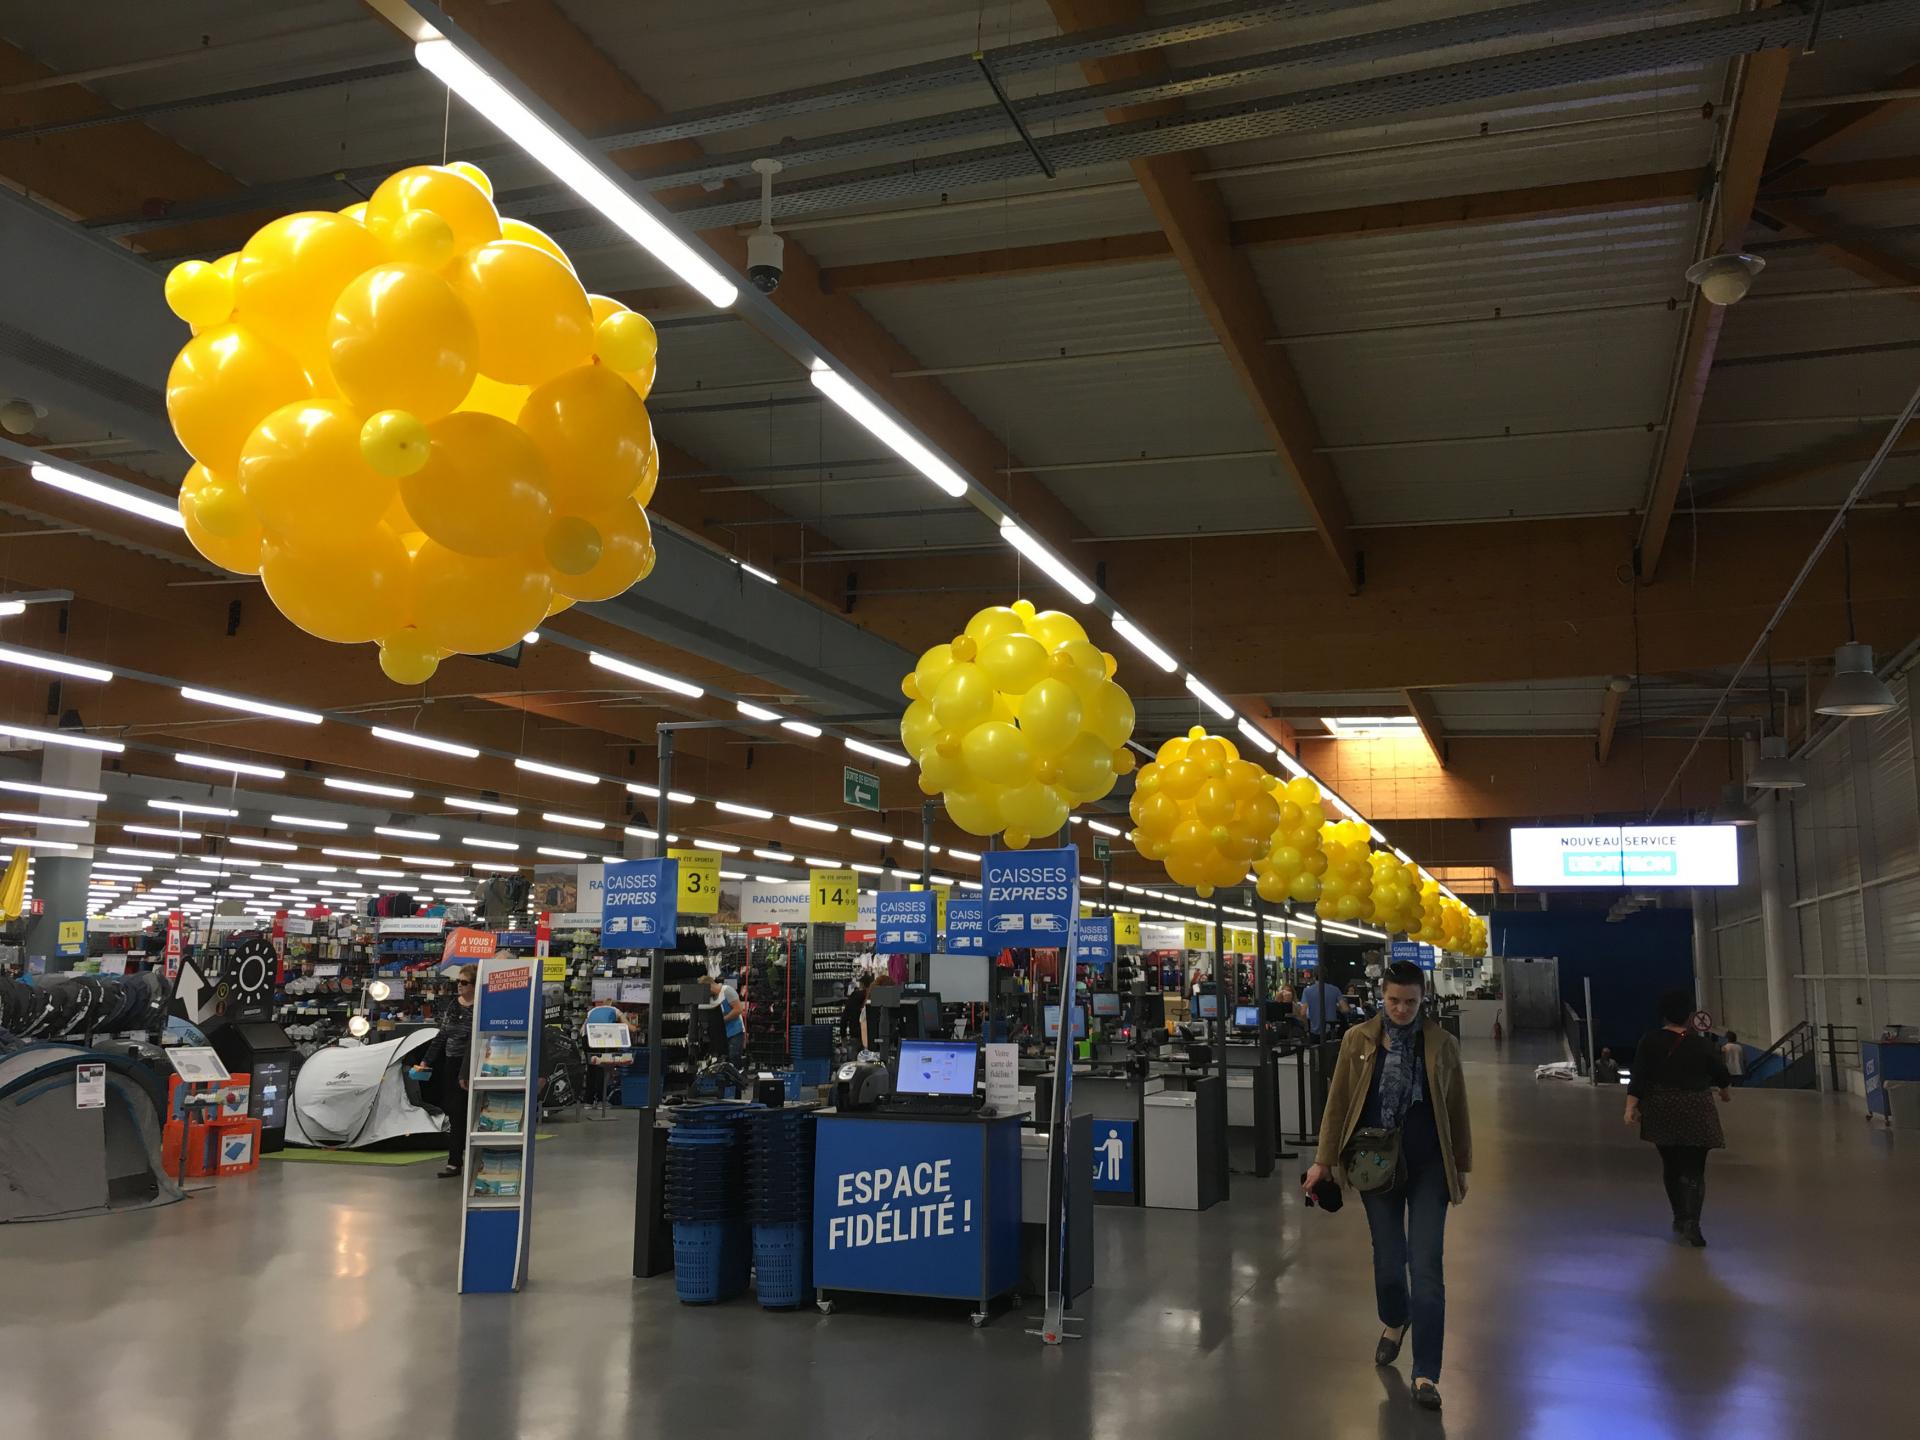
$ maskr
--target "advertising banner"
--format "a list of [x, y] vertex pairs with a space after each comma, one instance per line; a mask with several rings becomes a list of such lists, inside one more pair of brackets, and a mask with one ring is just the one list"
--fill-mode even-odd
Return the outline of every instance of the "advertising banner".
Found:
[[1112, 916], [1099, 916], [1078, 920], [1076, 958], [1098, 971], [1112, 965], [1114, 957], [1114, 929]]
[[1520, 887], [1730, 887], [1739, 884], [1737, 828], [1731, 825], [1661, 825], [1559, 828], [1513, 827], [1511, 834], [1513, 884]]
[[677, 862], [670, 858], [607, 862], [602, 889], [601, 946], [607, 950], [622, 950], [671, 948], [677, 929]]
[[983, 901], [978, 898], [959, 897], [949, 901], [946, 909], [945, 952], [955, 954], [977, 954], [985, 952]]
[[1065, 947], [1077, 909], [1078, 847], [1061, 849], [987, 852], [982, 861], [982, 901], [987, 942], [996, 947]]
[[936, 898], [932, 891], [883, 891], [876, 896], [875, 951], [880, 954], [911, 954], [930, 953], [934, 947]]

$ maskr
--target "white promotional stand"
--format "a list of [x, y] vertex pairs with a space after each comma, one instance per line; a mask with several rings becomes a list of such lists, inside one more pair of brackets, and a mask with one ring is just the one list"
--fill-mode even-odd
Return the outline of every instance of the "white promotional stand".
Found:
[[534, 1167], [534, 1139], [539, 1117], [538, 1078], [542, 1004], [540, 958], [497, 954], [479, 962], [471, 1056], [459, 1279], [459, 1293], [494, 1293], [518, 1291], [525, 1279], [530, 1229], [530, 1204]]

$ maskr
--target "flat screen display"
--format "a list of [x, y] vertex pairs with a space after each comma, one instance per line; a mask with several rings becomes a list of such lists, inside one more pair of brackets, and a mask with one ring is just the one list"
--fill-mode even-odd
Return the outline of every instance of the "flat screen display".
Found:
[[974, 1092], [978, 1047], [970, 1042], [924, 1041], [908, 1040], [901, 1043], [895, 1086], [896, 1093], [937, 1096], [971, 1096]]
[[1730, 825], [1674, 825], [1564, 827], [1514, 827], [1511, 832], [1512, 876], [1515, 886], [1536, 888], [1611, 887], [1730, 887], [1739, 884], [1737, 828]]
[[[1045, 1036], [1050, 1039], [1058, 1039], [1060, 1031], [1060, 1007], [1056, 1004], [1045, 1005], [1043, 1012]], [[1085, 1039], [1087, 1035], [1087, 1015], [1085, 1007], [1077, 1005], [1073, 1009], [1073, 1039]]]
[[1257, 1028], [1260, 1022], [1259, 1006], [1236, 1006], [1234, 1014], [1234, 1025], [1239, 1028]]
[[1203, 994], [1196, 997], [1196, 1013], [1199, 1018], [1212, 1020], [1219, 1017], [1219, 997], [1215, 994]]
[[1094, 992], [1092, 996], [1092, 1012], [1097, 1017], [1117, 1017], [1120, 1013], [1120, 996], [1114, 992]]

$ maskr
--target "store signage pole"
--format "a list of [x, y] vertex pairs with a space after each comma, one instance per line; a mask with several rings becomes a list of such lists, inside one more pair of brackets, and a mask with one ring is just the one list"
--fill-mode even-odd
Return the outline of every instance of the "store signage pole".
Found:
[[[664, 1069], [662, 1019], [665, 997], [663, 980], [665, 946], [648, 950], [647, 1086], [646, 1105], [641, 1111], [638, 1143], [633, 1275], [644, 1279], [672, 1269], [670, 1237], [664, 1214], [664, 1153], [666, 1138], [658, 1119], [664, 1099]], [[653, 859], [667, 856], [674, 726], [664, 723], [657, 726], [658, 802], [655, 818], [656, 838]], [[674, 937], [665, 937], [671, 946]]]
[[1254, 916], [1253, 995], [1257, 1017], [1254, 1083], [1254, 1174], [1263, 1178], [1273, 1173], [1278, 1130], [1277, 1115], [1277, 1076], [1272, 1053], [1272, 1033], [1267, 1023], [1267, 1004], [1269, 993], [1266, 965], [1266, 928], [1263, 902], [1257, 892], [1249, 890]]
[[1215, 1052], [1215, 1066], [1223, 1088], [1222, 1097], [1224, 1102], [1226, 1081], [1226, 1035], [1233, 988], [1227, 981], [1224, 945], [1223, 919], [1220, 904], [1216, 901], [1214, 908], [1213, 937], [1214, 960], [1213, 977], [1215, 992], [1214, 1046]]
[[[920, 881], [923, 889], [931, 891], [931, 860], [934, 829], [935, 804], [931, 799], [923, 802], [921, 811], [922, 829], [921, 870]], [[915, 955], [913, 962], [916, 981], [930, 986], [931, 980], [930, 963], [930, 953]]]

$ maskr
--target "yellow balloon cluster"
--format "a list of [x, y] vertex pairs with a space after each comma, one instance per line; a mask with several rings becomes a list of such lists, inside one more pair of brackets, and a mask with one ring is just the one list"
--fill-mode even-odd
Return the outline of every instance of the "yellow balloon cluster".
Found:
[[1290, 900], [1305, 903], [1317, 902], [1322, 892], [1322, 878], [1330, 864], [1321, 842], [1321, 828], [1325, 817], [1319, 785], [1305, 776], [1297, 776], [1276, 792], [1280, 814], [1266, 854], [1255, 865], [1256, 888], [1262, 899], [1277, 905]]
[[1400, 861], [1391, 851], [1379, 850], [1369, 855], [1366, 860], [1371, 869], [1371, 897], [1374, 907], [1373, 922], [1391, 933], [1414, 934], [1422, 925], [1422, 881], [1418, 866]]
[[1267, 857], [1282, 810], [1273, 792], [1279, 783], [1258, 765], [1242, 758], [1232, 742], [1196, 726], [1184, 737], [1171, 738], [1162, 745], [1153, 762], [1141, 768], [1129, 810], [1136, 827], [1130, 836], [1139, 854], [1163, 862], [1169, 878], [1207, 898], [1215, 888], [1241, 883], [1254, 861]]
[[1132, 700], [1114, 680], [1115, 658], [1093, 646], [1079, 622], [1060, 611], [1038, 612], [1029, 601], [976, 612], [961, 635], [927, 649], [901, 687], [909, 703], [899, 728], [903, 745], [919, 766], [922, 793], [942, 796], [949, 815], [963, 831], [981, 837], [1000, 834], [1013, 850], [1061, 828], [1074, 806], [1102, 799], [1135, 763], [1126, 746], [1136, 720]]
[[1462, 902], [1440, 893], [1437, 881], [1426, 881], [1421, 888], [1421, 926], [1413, 938], [1456, 953], [1477, 957], [1486, 954], [1487, 923]]
[[548, 235], [495, 211], [490, 180], [474, 165], [412, 166], [387, 178], [368, 201], [341, 212], [300, 212], [268, 222], [233, 255], [175, 266], [164, 284], [168, 306], [194, 330], [167, 377], [167, 406], [175, 434], [194, 460], [178, 501], [187, 536], [204, 557], [238, 574], [259, 574], [277, 608], [303, 630], [335, 643], [380, 642], [382, 670], [398, 683], [422, 683], [446, 654], [499, 651], [572, 602], [612, 599], [649, 574], [655, 558], [646, 510], [660, 464], [645, 403], [655, 376], [657, 340], [651, 323], [613, 299], [587, 295], [565, 254]]
[[1371, 832], [1367, 825], [1351, 820], [1343, 820], [1322, 826], [1321, 843], [1328, 862], [1315, 910], [1322, 919], [1371, 922], [1376, 918], [1372, 868], [1368, 862]]

